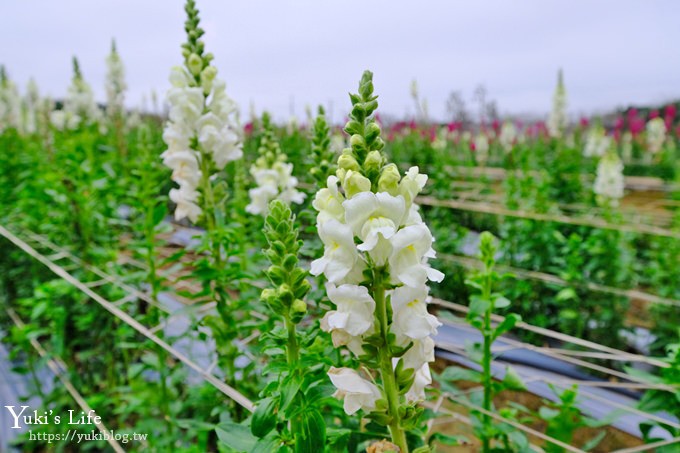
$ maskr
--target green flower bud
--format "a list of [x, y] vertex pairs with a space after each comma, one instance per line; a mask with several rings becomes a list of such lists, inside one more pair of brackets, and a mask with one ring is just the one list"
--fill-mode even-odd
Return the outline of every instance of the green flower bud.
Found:
[[343, 183], [343, 185], [347, 198], [351, 198], [355, 195], [361, 192], [366, 192], [371, 190], [371, 183], [369, 179], [357, 172], [349, 170], [347, 173]]
[[379, 172], [382, 166], [383, 162], [383, 157], [379, 151], [370, 151], [367, 155], [366, 159], [364, 161], [364, 169], [366, 173], [373, 172]]
[[339, 157], [338, 162], [338, 168], [345, 170], [360, 171], [360, 167], [356, 159], [352, 154], [343, 152], [343, 154]]
[[203, 68], [203, 62], [200, 56], [194, 53], [192, 53], [189, 57], [187, 61], [187, 65], [189, 70], [194, 76], [198, 76], [201, 72]]
[[267, 269], [267, 275], [274, 284], [278, 285], [282, 284], [285, 280], [285, 271], [281, 266], [273, 265]]
[[303, 300], [299, 299], [295, 299], [289, 311], [290, 317], [292, 322], [296, 324], [300, 322], [306, 313], [307, 311], [307, 305]]
[[366, 150], [366, 142], [363, 136], [362, 136], [358, 134], [355, 134], [351, 136], [350, 140], [350, 144], [352, 148], [352, 150], [359, 154], [362, 152], [360, 151]]
[[267, 304], [272, 310], [278, 313], [282, 311], [283, 307], [280, 300], [277, 296], [276, 290], [271, 289], [266, 289], [261, 292], [260, 300]]
[[380, 137], [381, 130], [379, 125], [374, 122], [370, 122], [366, 128], [365, 137], [367, 142], [369, 146], [372, 145], [376, 138]]
[[283, 304], [288, 307], [293, 303], [294, 299], [294, 295], [290, 288], [287, 284], [283, 284], [278, 288], [277, 295]]
[[201, 78], [201, 84], [204, 92], [207, 96], [211, 92], [214, 80], [217, 74], [217, 69], [213, 66], [207, 66], [201, 73], [200, 80]]
[[387, 192], [394, 196], [398, 195], [398, 185], [400, 181], [400, 176], [398, 168], [395, 163], [391, 163], [383, 168], [378, 182], [378, 189], [381, 191]]

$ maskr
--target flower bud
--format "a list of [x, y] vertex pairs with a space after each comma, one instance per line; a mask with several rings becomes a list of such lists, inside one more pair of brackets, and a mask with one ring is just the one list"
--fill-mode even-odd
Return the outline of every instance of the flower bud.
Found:
[[344, 153], [339, 157], [338, 162], [338, 167], [341, 169], [346, 170], [359, 171], [360, 167], [357, 161], [354, 156], [348, 153]]
[[288, 307], [292, 304], [294, 300], [294, 296], [289, 285], [283, 284], [278, 288], [277, 295], [283, 304]]
[[351, 198], [358, 193], [363, 192], [370, 191], [371, 187], [371, 183], [369, 179], [357, 172], [349, 170], [346, 175], [343, 185], [347, 198]]
[[203, 62], [200, 56], [194, 53], [192, 53], [189, 57], [187, 61], [187, 65], [189, 70], [194, 76], [198, 76], [203, 68]]
[[200, 79], [204, 94], [208, 95], [212, 89], [213, 82], [217, 74], [217, 69], [213, 66], [207, 66], [201, 73]]
[[281, 302], [277, 296], [276, 291], [268, 288], [263, 290], [260, 297], [260, 300], [267, 304], [272, 310], [276, 312], [280, 312], [282, 308]]
[[296, 324], [300, 322], [306, 313], [307, 311], [307, 305], [303, 300], [299, 299], [295, 299], [289, 311], [290, 317], [292, 322]]
[[380, 177], [378, 181], [378, 187], [380, 191], [387, 192], [394, 196], [396, 196], [398, 192], [398, 185], [400, 180], [400, 176], [398, 168], [395, 163], [391, 163], [384, 167], [381, 173]]
[[375, 150], [368, 153], [364, 162], [364, 170], [367, 172], [379, 172], [383, 162], [383, 158], [380, 152]]
[[358, 153], [359, 151], [367, 149], [366, 148], [366, 142], [363, 136], [362, 136], [358, 134], [355, 134], [351, 136], [350, 140], [350, 144], [353, 150]]
[[374, 142], [376, 138], [378, 138], [381, 132], [380, 126], [376, 123], [374, 122], [370, 122], [366, 128], [365, 136], [366, 138], [366, 142], [370, 145]]

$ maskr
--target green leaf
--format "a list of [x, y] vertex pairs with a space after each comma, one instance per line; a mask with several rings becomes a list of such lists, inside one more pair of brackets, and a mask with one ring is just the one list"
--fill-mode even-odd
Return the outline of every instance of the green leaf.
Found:
[[296, 433], [295, 453], [321, 452], [324, 451], [326, 440], [326, 427], [325, 422], [321, 414], [317, 410], [313, 409], [302, 413], [301, 415], [300, 432]]
[[552, 420], [561, 414], [558, 410], [552, 409], [546, 406], [542, 406], [539, 410], [538, 413], [542, 420], [548, 421]]
[[444, 380], [453, 381], [462, 381], [481, 382], [482, 375], [478, 371], [467, 369], [461, 367], [455, 366], [450, 366], [445, 369], [440, 375], [440, 379]]
[[509, 299], [508, 299], [502, 295], [498, 294], [494, 294], [493, 296], [494, 306], [496, 309], [504, 308], [510, 306], [511, 303]]
[[166, 214], [167, 210], [167, 208], [165, 204], [160, 204], [156, 206], [155, 205], [153, 212], [152, 221], [152, 225], [155, 226], [159, 224], [164, 218]]
[[249, 453], [271, 453], [277, 451], [277, 447], [282, 443], [278, 437], [272, 434], [262, 439], [258, 440], [252, 449]]
[[494, 340], [500, 336], [514, 328], [517, 323], [521, 321], [521, 316], [514, 313], [512, 313], [507, 316], [504, 319], [496, 328], [493, 333], [492, 338]]
[[505, 388], [512, 390], [526, 390], [526, 387], [522, 379], [516, 371], [511, 367], [506, 367], [506, 372], [503, 381]]
[[220, 442], [232, 449], [241, 452], [251, 452], [254, 448], [257, 442], [257, 438], [252, 435], [248, 426], [228, 422], [226, 423], [220, 423], [215, 430]]
[[483, 357], [483, 351], [482, 344], [478, 342], [474, 343], [468, 340], [466, 341], [464, 347], [467, 355], [473, 362], [480, 363]]
[[277, 419], [275, 411], [277, 400], [273, 398], [264, 398], [258, 404], [252, 417], [251, 426], [251, 430], [252, 434], [259, 438], [263, 438], [275, 427]]
[[470, 298], [469, 315], [474, 316], [480, 315], [486, 312], [490, 306], [490, 301], [478, 295], [472, 295]]
[[439, 432], [435, 433], [429, 438], [428, 443], [431, 445], [436, 442], [445, 445], [454, 446], [458, 446], [467, 444], [470, 442], [468, 438], [462, 435], [449, 435], [442, 433]]
[[577, 298], [577, 295], [574, 289], [569, 287], [561, 290], [560, 290], [556, 296], [556, 300], [561, 301], [572, 300]]
[[288, 415], [288, 408], [293, 400], [294, 400], [300, 389], [302, 382], [294, 376], [292, 378], [285, 380], [280, 391], [281, 391], [281, 400], [280, 411], [285, 411]]

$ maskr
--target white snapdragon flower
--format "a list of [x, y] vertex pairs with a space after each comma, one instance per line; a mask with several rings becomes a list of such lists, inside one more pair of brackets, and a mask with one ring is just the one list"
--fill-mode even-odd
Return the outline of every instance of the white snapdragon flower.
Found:
[[376, 194], [372, 192], [363, 192], [344, 202], [346, 223], [352, 228], [353, 233], [363, 241], [357, 248], [361, 251], [370, 252], [371, 256], [379, 264], [384, 264], [391, 250], [391, 245], [388, 240], [396, 233], [405, 214], [405, 201], [403, 196], [393, 196], [385, 192], [380, 192]]
[[125, 70], [122, 60], [115, 47], [114, 41], [110, 53], [106, 60], [107, 67], [106, 82], [107, 106], [107, 114], [111, 117], [122, 114], [124, 110], [124, 105], [125, 91], [127, 87], [125, 80]]
[[514, 124], [509, 121], [505, 121], [502, 126], [500, 132], [498, 139], [501, 146], [506, 153], [511, 151], [514, 145], [517, 140], [517, 130]]
[[318, 191], [312, 204], [315, 209], [319, 212], [317, 219], [319, 225], [323, 225], [328, 220], [336, 220], [344, 223], [345, 210], [342, 204], [345, 200], [344, 196], [340, 193], [338, 187], [339, 181], [336, 176], [329, 176], [327, 180], [327, 187]]
[[266, 185], [266, 186], [257, 187], [249, 190], [249, 194], [251, 202], [245, 208], [246, 212], [255, 215], [266, 215], [270, 201], [276, 198], [278, 192], [275, 186]]
[[658, 117], [648, 121], [646, 126], [647, 138], [647, 145], [649, 152], [653, 155], [658, 154], [661, 150], [666, 137], [666, 128], [664, 120]]
[[170, 106], [169, 113], [170, 122], [185, 125], [193, 131], [196, 129], [196, 123], [202, 114], [204, 106], [204, 96], [202, 88], [188, 86], [180, 87], [174, 86], [168, 91], [167, 98]]
[[[420, 216], [416, 198], [427, 184], [427, 175], [420, 174], [418, 167], [412, 167], [402, 176], [394, 163], [388, 163], [382, 151], [384, 143], [380, 137], [380, 126], [370, 117], [352, 114], [345, 129], [351, 135], [348, 146], [339, 157], [336, 177], [328, 178], [326, 186], [317, 192], [313, 205], [317, 212], [317, 230], [324, 246], [324, 255], [312, 263], [311, 274], [323, 274], [327, 280], [327, 295], [336, 308], [325, 314], [320, 327], [331, 334], [334, 346], [345, 346], [362, 362], [369, 351], [381, 361], [380, 372], [383, 387], [374, 389], [353, 370], [343, 371], [345, 380], [338, 379], [341, 370], [334, 369], [328, 374], [338, 390], [335, 395], [344, 398], [345, 410], [352, 414], [360, 408], [373, 410], [376, 398], [387, 400], [390, 413], [404, 399], [410, 403], [424, 398], [424, 387], [432, 383], [428, 363], [434, 360], [434, 342], [431, 337], [440, 325], [436, 317], [427, 312], [428, 280], [440, 281], [444, 275], [429, 266], [428, 260], [435, 256], [431, 232]], [[364, 72], [359, 95], [352, 95], [352, 102], [355, 107], [362, 98], [370, 116], [372, 109], [372, 89], [370, 72]], [[407, 370], [412, 369], [415, 376], [412, 386], [398, 396], [388, 383], [403, 376], [395, 372], [397, 368]], [[385, 345], [377, 350], [367, 347], [378, 335]], [[396, 348], [407, 348], [399, 355]]]
[[409, 168], [409, 169], [399, 183], [399, 192], [405, 200], [406, 206], [411, 207], [416, 196], [422, 191], [426, 184], [428, 179], [427, 175], [419, 173], [419, 167], [414, 166]]
[[561, 69], [558, 73], [558, 82], [553, 97], [553, 105], [548, 119], [547, 126], [550, 136], [558, 138], [562, 136], [568, 125], [567, 108], [567, 95], [563, 80], [563, 75]]
[[5, 71], [4, 67], [0, 67], [0, 134], [6, 128], [13, 128], [20, 129], [21, 125], [21, 99], [16, 85], [10, 80]]
[[[174, 215], [178, 219], [187, 217], [195, 223], [200, 216], [203, 209], [198, 205], [200, 184], [210, 184], [209, 175], [204, 175], [200, 169], [203, 159], [210, 159], [214, 170], [222, 170], [228, 162], [242, 158], [242, 146], [238, 123], [236, 117], [237, 110], [233, 101], [226, 95], [224, 82], [216, 79], [217, 71], [213, 66], [208, 65], [200, 73], [200, 85], [184, 66], [172, 67], [169, 78], [172, 86], [166, 95], [169, 105], [169, 120], [163, 132], [163, 138], [168, 148], [162, 155], [164, 164], [173, 170], [172, 179], [180, 185], [180, 190], [174, 189], [171, 198], [178, 204]], [[259, 205], [269, 201], [268, 193], [264, 191], [257, 196]], [[197, 149], [192, 149], [192, 143], [198, 144]]]
[[474, 141], [475, 151], [475, 159], [479, 165], [485, 165], [488, 159], [489, 155], [489, 141], [487, 135], [483, 133], [481, 133], [476, 136]]
[[336, 287], [333, 283], [328, 283], [326, 288], [329, 299], [335, 304], [337, 309], [326, 313], [322, 325], [327, 327], [328, 331], [340, 330], [351, 336], [355, 336], [360, 335], [368, 331], [374, 325], [374, 320], [375, 302], [368, 292], [366, 287], [356, 285], [344, 284]]
[[180, 189], [171, 189], [169, 195], [170, 199], [177, 205], [175, 212], [175, 219], [178, 220], [187, 217], [193, 222], [197, 221], [202, 212], [201, 208], [197, 204], [199, 194], [195, 188], [187, 184], [188, 185], [180, 185]]
[[334, 396], [344, 399], [344, 409], [347, 415], [351, 415], [362, 409], [366, 411], [370, 411], [376, 408], [376, 401], [381, 398], [381, 393], [376, 385], [360, 376], [357, 371], [349, 368], [341, 368], [331, 367], [328, 374], [333, 384], [337, 389]]
[[432, 248], [433, 239], [429, 230], [424, 223], [403, 227], [394, 237], [391, 242], [392, 252], [389, 258], [391, 276], [393, 280], [414, 288], [424, 285], [428, 279], [439, 282], [443, 279], [443, 274], [431, 268], [423, 266], [423, 260], [427, 258], [435, 258], [435, 252]]
[[415, 374], [414, 381], [411, 387], [405, 395], [408, 401], [421, 401], [425, 399], [425, 389], [432, 383], [432, 379], [429, 365], [425, 362], [420, 368], [416, 369]]
[[76, 62], [74, 62], [75, 72], [72, 82], [68, 89], [63, 108], [65, 114], [66, 122], [65, 127], [71, 129], [75, 129], [84, 124], [91, 124], [98, 121], [101, 116], [101, 112], [95, 101], [93, 92], [89, 84], [84, 80]]
[[270, 201], [277, 198], [288, 204], [294, 203], [299, 204], [303, 202], [305, 198], [305, 194], [296, 189], [298, 179], [292, 176], [293, 165], [289, 163], [278, 161], [273, 164], [271, 168], [267, 168], [265, 159], [258, 159], [258, 162], [251, 167], [250, 172], [258, 186], [249, 190], [249, 195], [252, 202], [246, 206], [246, 211], [252, 214], [259, 215], [266, 215]]
[[397, 288], [391, 293], [391, 302], [393, 310], [393, 330], [398, 336], [401, 335], [414, 339], [419, 340], [436, 334], [438, 328], [441, 324], [434, 315], [427, 313], [427, 306], [429, 299], [427, 287], [423, 285], [417, 288], [407, 287], [406, 286]]
[[618, 155], [614, 152], [608, 152], [600, 161], [597, 168], [597, 174], [593, 190], [599, 196], [604, 198], [613, 205], [617, 205], [619, 199], [623, 197], [624, 193], [624, 179], [623, 172], [624, 166]]
[[594, 127], [589, 130], [583, 152], [585, 157], [599, 157], [604, 156], [611, 144], [611, 138], [606, 135], [604, 129], [600, 127]]

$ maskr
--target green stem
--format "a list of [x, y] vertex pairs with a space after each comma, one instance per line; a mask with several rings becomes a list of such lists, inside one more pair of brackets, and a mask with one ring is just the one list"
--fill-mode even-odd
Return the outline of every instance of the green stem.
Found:
[[483, 337], [484, 341], [483, 350], [483, 385], [484, 389], [483, 408], [487, 413], [483, 414], [483, 452], [488, 453], [490, 450], [490, 446], [491, 418], [488, 412], [491, 412], [492, 398], [492, 387], [491, 364], [492, 359], [491, 352], [491, 345], [492, 341], [491, 334], [491, 316], [493, 309], [493, 304], [491, 300], [491, 270], [487, 265], [482, 297], [490, 303], [484, 315], [484, 328]]
[[288, 334], [287, 357], [288, 364], [290, 369], [297, 367], [297, 363], [299, 358], [299, 348], [295, 324], [287, 317], [284, 320], [287, 330]]
[[392, 363], [392, 356], [389, 346], [388, 335], [389, 331], [387, 310], [385, 294], [385, 289], [382, 279], [383, 272], [379, 269], [374, 274], [373, 298], [376, 304], [376, 314], [378, 321], [380, 334], [383, 341], [384, 347], [378, 349], [379, 360], [381, 377], [383, 382], [384, 392], [388, 405], [388, 413], [390, 417], [389, 429], [393, 443], [399, 447], [401, 453], [409, 453], [405, 432], [400, 423], [399, 408], [400, 403], [398, 389]]

